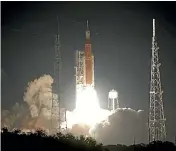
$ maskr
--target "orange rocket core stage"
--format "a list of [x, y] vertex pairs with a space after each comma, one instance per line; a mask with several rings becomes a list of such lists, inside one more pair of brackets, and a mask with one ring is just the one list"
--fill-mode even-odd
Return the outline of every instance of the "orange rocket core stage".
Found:
[[86, 37], [85, 52], [85, 79], [86, 85], [92, 85], [93, 83], [93, 63], [92, 65], [93, 61], [93, 57], [91, 49], [90, 35], [90, 31], [88, 26], [88, 22], [87, 20], [87, 24]]
[[86, 84], [91, 85], [93, 82], [93, 75], [92, 60], [92, 55], [91, 48], [91, 44], [85, 44], [85, 72], [86, 80]]

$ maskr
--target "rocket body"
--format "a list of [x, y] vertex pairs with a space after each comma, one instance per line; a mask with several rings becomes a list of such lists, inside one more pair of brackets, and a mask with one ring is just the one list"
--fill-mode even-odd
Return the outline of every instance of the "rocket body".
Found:
[[93, 58], [91, 50], [91, 44], [86, 44], [85, 47], [85, 84], [88, 85], [92, 85], [93, 83]]
[[[87, 101], [85, 102], [84, 103], [85, 98], [84, 98], [85, 93], [90, 92], [90, 94], [94, 92], [94, 57], [92, 51], [90, 37], [90, 31], [88, 27], [88, 23], [87, 22], [86, 39], [84, 49], [84, 51], [76, 51], [76, 101], [76, 108], [81, 110], [85, 105]], [[91, 99], [88, 101], [92, 100], [94, 99]]]
[[90, 36], [90, 29], [89, 31], [88, 26], [86, 32], [86, 37], [85, 50], [84, 55], [85, 53], [85, 85], [88, 86], [94, 86], [94, 57], [92, 53], [91, 47]]
[[79, 94], [80, 94], [83, 89], [89, 87], [95, 88], [94, 87], [94, 57], [92, 51], [90, 39], [90, 31], [88, 27], [88, 22], [87, 24], [87, 28], [85, 34], [86, 32], [86, 40], [85, 42], [84, 51], [76, 51], [76, 93]]

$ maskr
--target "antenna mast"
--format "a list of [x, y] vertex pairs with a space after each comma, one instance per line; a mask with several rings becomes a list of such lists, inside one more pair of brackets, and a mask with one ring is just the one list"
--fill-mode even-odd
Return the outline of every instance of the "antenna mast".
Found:
[[165, 122], [166, 120], [164, 116], [164, 112], [162, 96], [163, 91], [161, 89], [161, 85], [160, 72], [159, 68], [161, 64], [160, 62], [159, 64], [159, 56], [158, 52], [159, 48], [157, 45], [156, 37], [155, 32], [155, 19], [153, 19], [153, 30], [152, 45], [152, 49], [151, 68], [151, 72], [150, 91], [150, 100], [149, 119], [149, 126], [148, 124], [149, 131], [149, 142], [156, 141], [165, 141], [166, 137], [166, 131]]

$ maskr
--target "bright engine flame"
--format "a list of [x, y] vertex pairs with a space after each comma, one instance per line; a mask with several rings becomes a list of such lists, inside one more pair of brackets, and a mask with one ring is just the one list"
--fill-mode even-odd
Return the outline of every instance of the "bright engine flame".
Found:
[[93, 87], [85, 87], [84, 89], [80, 90], [77, 94], [76, 107], [74, 111], [69, 115], [68, 122], [69, 123], [72, 125], [75, 124], [85, 124], [90, 126], [91, 127], [97, 123], [98, 123], [104, 120], [108, 117], [109, 113], [109, 111], [101, 109], [99, 104], [98, 97], [96, 91]]
[[95, 89], [91, 87], [87, 87], [81, 91], [80, 92], [77, 96], [76, 105], [76, 110], [80, 112], [90, 112], [90, 108], [93, 112], [99, 110], [100, 108], [97, 95]]

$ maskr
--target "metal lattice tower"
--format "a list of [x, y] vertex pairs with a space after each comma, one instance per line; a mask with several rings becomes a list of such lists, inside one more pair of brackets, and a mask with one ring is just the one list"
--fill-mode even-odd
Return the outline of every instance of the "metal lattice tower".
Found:
[[[52, 92], [53, 93], [52, 100], [51, 118], [51, 131], [54, 132], [61, 132], [61, 109], [60, 102], [61, 104], [60, 97], [60, 77], [61, 73], [60, 75], [61, 65], [61, 60], [60, 43], [59, 34], [59, 30], [58, 17], [57, 20], [57, 32], [55, 41], [55, 45], [54, 52], [55, 50], [54, 59], [54, 65], [53, 63], [54, 69], [54, 80]], [[57, 117], [56, 118], [54, 123], [53, 117]]]
[[155, 19], [153, 19], [153, 28], [152, 47], [152, 51], [151, 68], [151, 72], [150, 91], [150, 100], [149, 119], [149, 142], [156, 141], [165, 141], [166, 137], [166, 132], [165, 121], [163, 105], [162, 95], [163, 91], [161, 89], [161, 83], [159, 67], [160, 67], [161, 63], [159, 63], [159, 56], [158, 52], [159, 48], [157, 45], [157, 43], [155, 33]]

